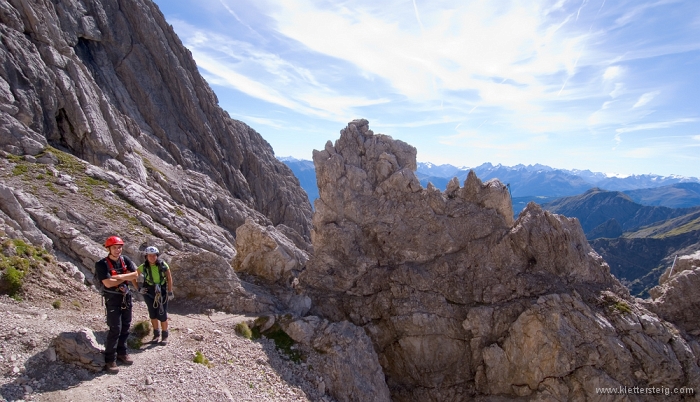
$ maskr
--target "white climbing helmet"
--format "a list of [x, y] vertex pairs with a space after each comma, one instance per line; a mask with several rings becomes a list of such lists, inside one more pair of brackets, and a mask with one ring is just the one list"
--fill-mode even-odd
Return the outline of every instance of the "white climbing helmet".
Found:
[[159, 249], [153, 246], [149, 246], [144, 250], [144, 254], [148, 255], [151, 254], [159, 255]]

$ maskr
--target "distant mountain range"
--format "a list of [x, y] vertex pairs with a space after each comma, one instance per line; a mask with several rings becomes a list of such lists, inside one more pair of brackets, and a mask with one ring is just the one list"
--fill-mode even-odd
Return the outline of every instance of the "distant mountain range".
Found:
[[612, 238], [621, 236], [625, 232], [633, 232], [658, 222], [666, 221], [690, 214], [700, 214], [700, 207], [696, 206], [691, 208], [671, 208], [663, 206], [648, 206], [642, 205], [632, 200], [630, 196], [625, 193], [616, 191], [607, 191], [595, 188], [580, 195], [560, 198], [542, 205], [543, 209], [566, 216], [578, 218], [583, 229], [589, 239], [604, 237]]
[[[516, 215], [528, 202], [534, 201], [541, 205], [557, 198], [581, 194], [592, 188], [597, 188], [612, 191], [625, 191], [632, 200], [643, 205], [680, 208], [700, 205], [700, 179], [692, 177], [653, 175], [614, 176], [587, 170], [571, 170], [557, 169], [542, 165], [518, 165], [511, 167], [486, 163], [473, 168], [459, 167], [447, 164], [439, 165], [420, 162], [417, 167], [416, 175], [425, 188], [429, 182], [441, 189], [445, 189], [449, 180], [456, 176], [462, 184], [471, 169], [484, 182], [496, 178], [509, 186], [513, 200], [513, 208]], [[295, 159], [290, 157], [279, 157], [294, 173], [307, 193], [312, 204], [318, 196], [314, 166], [312, 161]]]
[[287, 165], [298, 179], [302, 188], [305, 190], [313, 208], [315, 198], [316, 200], [319, 196], [319, 191], [317, 185], [315, 169], [313, 161], [296, 159], [291, 157], [280, 157], [278, 159]]
[[[628, 286], [632, 294], [645, 297], [648, 290], [657, 284], [659, 276], [670, 264], [676, 254], [688, 254], [700, 248], [700, 180], [692, 177], [648, 175], [614, 176], [583, 170], [563, 170], [541, 165], [519, 165], [511, 167], [487, 163], [473, 168], [418, 163], [416, 174], [424, 188], [430, 182], [443, 190], [451, 178], [456, 177], [463, 183], [469, 171], [473, 170], [483, 182], [496, 178], [509, 186], [512, 195], [513, 209], [516, 215], [532, 200], [547, 210], [578, 219], [592, 246], [609, 263], [612, 273]], [[318, 196], [314, 166], [312, 161], [289, 158], [280, 158], [295, 174], [313, 202]]]
[[430, 181], [437, 187], [444, 189], [447, 183], [452, 177], [457, 177], [462, 183], [471, 169], [483, 182], [496, 178], [505, 184], [509, 184], [512, 197], [562, 197], [580, 194], [594, 187], [611, 191], [621, 191], [654, 188], [682, 183], [700, 183], [700, 179], [692, 177], [673, 176], [663, 176], [651, 174], [626, 176], [616, 176], [584, 170], [573, 170], [557, 169], [538, 164], [532, 165], [517, 165], [511, 167], [486, 163], [473, 168], [457, 167], [450, 165], [436, 165], [429, 163], [418, 163], [417, 175], [424, 187]]
[[[623, 281], [633, 294], [645, 298], [649, 289], [658, 284], [659, 275], [671, 264], [675, 255], [689, 254], [700, 249], [700, 207], [684, 208], [670, 208], [662, 206], [644, 206], [637, 203], [626, 193], [614, 191], [606, 191], [594, 188], [581, 195], [563, 198], [541, 205], [546, 210], [578, 219], [591, 245], [609, 264], [614, 275]], [[678, 185], [666, 186], [659, 189], [673, 189]], [[655, 190], [647, 194], [656, 194]]]

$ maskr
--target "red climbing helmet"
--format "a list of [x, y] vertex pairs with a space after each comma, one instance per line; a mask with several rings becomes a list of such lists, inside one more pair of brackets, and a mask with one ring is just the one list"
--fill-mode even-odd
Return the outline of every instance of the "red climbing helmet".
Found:
[[119, 237], [115, 236], [110, 236], [105, 242], [104, 247], [108, 248], [113, 245], [124, 245], [124, 244], [123, 240]]

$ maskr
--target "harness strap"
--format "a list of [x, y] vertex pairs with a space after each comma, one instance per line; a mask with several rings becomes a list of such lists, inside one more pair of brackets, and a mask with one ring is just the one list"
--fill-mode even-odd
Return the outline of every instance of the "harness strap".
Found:
[[[151, 264], [147, 260], [144, 264], [144, 268], [143, 272], [144, 278], [144, 283], [149, 286], [156, 285], [152, 277]], [[161, 261], [157, 260], [155, 264], [158, 268], [160, 275], [160, 284], [167, 284], [167, 278], [165, 274], [167, 270]]]
[[[105, 260], [107, 264], [110, 271], [110, 275], [116, 275], [118, 274], [114, 267], [113, 263], [108, 256]], [[111, 290], [103, 285], [103, 293], [117, 294], [122, 295], [126, 295], [128, 292], [128, 285], [127, 288], [127, 292]], [[121, 269], [122, 273], [127, 273], [127, 268], [122, 256], [120, 256], [119, 261], [121, 265]]]

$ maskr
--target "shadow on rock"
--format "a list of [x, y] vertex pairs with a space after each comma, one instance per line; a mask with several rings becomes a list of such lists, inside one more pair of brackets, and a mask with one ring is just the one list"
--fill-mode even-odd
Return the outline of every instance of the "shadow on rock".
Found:
[[[61, 333], [53, 341], [50, 347], [35, 354], [26, 361], [24, 370], [18, 369], [17, 373], [7, 373], [11, 375], [20, 375], [13, 382], [0, 386], [0, 396], [6, 400], [14, 400], [23, 399], [27, 394], [50, 392], [72, 388], [106, 374], [103, 369], [105, 363], [103, 346], [108, 331], [95, 331], [85, 328], [79, 331]], [[147, 342], [138, 349], [129, 347], [129, 352], [133, 354], [141, 353], [143, 348], [150, 346]]]

